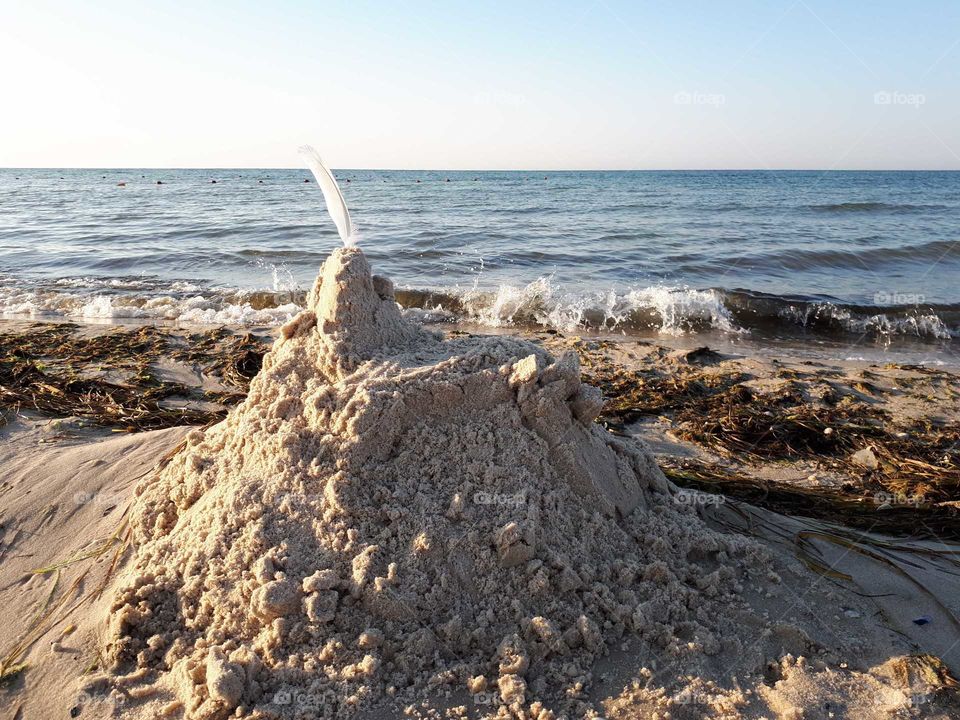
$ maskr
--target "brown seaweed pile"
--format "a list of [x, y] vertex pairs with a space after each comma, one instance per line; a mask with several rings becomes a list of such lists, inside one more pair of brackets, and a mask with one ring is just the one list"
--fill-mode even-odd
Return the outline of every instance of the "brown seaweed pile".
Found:
[[[781, 385], [773, 391], [761, 392], [748, 385], [753, 376], [738, 369], [710, 366], [717, 363], [717, 354], [698, 348], [678, 363], [664, 363], [662, 354], [654, 354], [656, 361], [631, 369], [611, 359], [605, 352], [608, 342], [575, 342], [588, 381], [600, 387], [607, 401], [600, 418], [612, 432], [623, 433], [629, 424], [648, 417], [667, 417], [676, 436], [717, 454], [727, 462], [709, 462], [698, 459], [660, 458], [666, 474], [678, 485], [734, 497], [780, 512], [811, 517], [897, 534], [947, 538], [960, 538], [958, 503], [960, 499], [960, 427], [931, 420], [904, 422], [867, 400], [880, 393], [868, 369], [846, 389], [829, 371], [819, 370], [803, 373], [785, 367], [776, 373]], [[789, 463], [814, 460], [850, 478], [842, 487], [807, 486], [769, 481], [751, 470], [757, 463]], [[959, 379], [948, 372], [914, 366], [898, 366], [938, 383], [933, 391], [947, 394]], [[900, 378], [901, 387], [921, 383]]]
[[[183, 336], [161, 328], [146, 326], [133, 329], [120, 328], [97, 334], [83, 333], [76, 324], [38, 324], [24, 331], [0, 333], [0, 408], [6, 412], [32, 411], [48, 417], [78, 417], [96, 425], [131, 432], [185, 425], [200, 425], [221, 419], [227, 410], [219, 405], [238, 403], [245, 395], [250, 379], [259, 371], [266, 343], [250, 335], [239, 335], [223, 328]], [[162, 378], [155, 368], [165, 359], [187, 364], [218, 382], [222, 389], [206, 391]]]

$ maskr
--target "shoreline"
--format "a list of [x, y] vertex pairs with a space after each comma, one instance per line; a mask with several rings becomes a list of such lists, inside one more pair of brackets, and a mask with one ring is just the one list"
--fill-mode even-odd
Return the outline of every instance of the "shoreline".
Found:
[[[860, 304], [827, 298], [776, 296], [750, 291], [656, 285], [634, 288], [580, 290], [569, 292], [550, 276], [519, 286], [427, 289], [408, 287], [395, 290], [404, 314], [432, 327], [476, 328], [477, 332], [518, 334], [548, 332], [604, 338], [620, 337], [645, 340], [694, 338], [701, 343], [734, 347], [741, 342], [752, 348], [782, 347], [795, 352], [807, 347], [819, 348], [824, 356], [831, 352], [873, 360], [936, 363], [959, 366], [960, 305], [915, 304]], [[77, 323], [85, 325], [153, 325], [176, 328], [210, 328], [220, 326], [254, 329], [281, 325], [303, 309], [306, 290], [245, 290], [185, 280], [172, 281], [168, 288], [158, 279], [129, 278], [101, 279], [81, 277], [55, 284], [11, 283], [0, 295], [0, 323]], [[288, 268], [273, 266], [274, 283], [298, 285]]]
[[[403, 307], [405, 314], [429, 328], [442, 332], [467, 332], [478, 335], [502, 335], [537, 339], [555, 337], [578, 338], [598, 341], [652, 343], [678, 350], [708, 346], [725, 354], [772, 357], [783, 355], [796, 360], [837, 361], [844, 363], [881, 364], [914, 364], [960, 371], [960, 349], [951, 341], [938, 341], [907, 336], [882, 337], [864, 336], [855, 339], [803, 333], [765, 334], [750, 332], [731, 332], [715, 329], [667, 332], [655, 329], [635, 330], [588, 328], [560, 329], [544, 326], [534, 322], [493, 324], [472, 319], [452, 319], [433, 315], [419, 307]], [[235, 334], [250, 334], [263, 338], [275, 338], [282, 322], [192, 322], [154, 317], [9, 316], [0, 316], [0, 332], [25, 332], [32, 328], [69, 325], [93, 334], [109, 332], [113, 329], [135, 329], [147, 327], [182, 335], [227, 330]]]

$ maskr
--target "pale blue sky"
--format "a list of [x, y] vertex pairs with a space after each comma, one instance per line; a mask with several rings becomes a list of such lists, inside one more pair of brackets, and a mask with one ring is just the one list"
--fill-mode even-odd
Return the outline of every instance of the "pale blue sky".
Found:
[[0, 0], [0, 63], [5, 100], [0, 115], [0, 166], [298, 167], [297, 146], [310, 142], [334, 167], [472, 169], [817, 168], [960, 169], [960, 2], [783, 0], [714, 2], [520, 2], [336, 2], [264, 1], [135, 3], [125, 0], [70, 2]]

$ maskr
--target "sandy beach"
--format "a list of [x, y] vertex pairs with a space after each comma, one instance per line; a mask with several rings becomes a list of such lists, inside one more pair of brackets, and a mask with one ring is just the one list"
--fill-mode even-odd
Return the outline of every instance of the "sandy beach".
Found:
[[[956, 718], [960, 647], [956, 529], [960, 376], [946, 368], [819, 360], [778, 351], [751, 355], [717, 352], [676, 341], [577, 337], [554, 332], [483, 336], [465, 327], [425, 328], [396, 314], [391, 287], [364, 279], [364, 264], [349, 254], [312, 293], [311, 310], [281, 330], [225, 331], [7, 323], [0, 571], [4, 717], [391, 717]], [[28, 337], [36, 339], [33, 378], [17, 363], [29, 355]], [[421, 409], [395, 414], [389, 396]]]

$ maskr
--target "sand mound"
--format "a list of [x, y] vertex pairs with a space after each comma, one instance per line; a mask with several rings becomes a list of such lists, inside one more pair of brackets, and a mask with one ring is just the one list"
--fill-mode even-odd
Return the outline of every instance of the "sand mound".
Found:
[[187, 445], [160, 475], [140, 487], [131, 515], [137, 554], [114, 594], [106, 646], [115, 672], [151, 683], [151, 690], [126, 700], [151, 713], [183, 714], [188, 718], [348, 716], [361, 706], [469, 692], [488, 711], [551, 718], [549, 707], [577, 713], [595, 659], [629, 633], [694, 667], [700, 658], [737, 650], [736, 632], [720, 633], [749, 565], [764, 573], [756, 544], [707, 530], [691, 506], [679, 501], [643, 445], [614, 437], [593, 423], [602, 403], [597, 389], [582, 384], [575, 354], [554, 359], [532, 343], [505, 338], [443, 340], [401, 317], [389, 281], [372, 276], [362, 251], [347, 248], [331, 255], [309, 297], [309, 309], [285, 327], [244, 403], [219, 425], [189, 434]]

